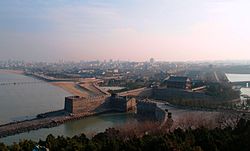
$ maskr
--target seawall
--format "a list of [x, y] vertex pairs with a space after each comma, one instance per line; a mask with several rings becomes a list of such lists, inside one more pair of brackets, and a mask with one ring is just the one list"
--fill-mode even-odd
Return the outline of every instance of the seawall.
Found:
[[109, 111], [105, 111], [97, 113], [84, 113], [72, 116], [68, 115], [67, 113], [63, 111], [59, 116], [59, 114], [56, 116], [52, 115], [53, 113], [48, 113], [42, 114], [46, 116], [47, 117], [39, 118], [39, 117], [34, 119], [16, 122], [8, 123], [9, 124], [0, 125], [0, 138], [9, 136], [21, 133], [28, 132], [32, 130], [35, 130], [43, 128], [49, 128], [57, 126], [70, 121], [82, 119], [87, 117], [107, 112]]

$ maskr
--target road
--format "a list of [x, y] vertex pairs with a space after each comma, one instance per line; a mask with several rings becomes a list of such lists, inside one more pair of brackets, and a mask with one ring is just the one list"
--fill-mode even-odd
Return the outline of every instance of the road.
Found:
[[214, 75], [217, 82], [220, 82], [220, 79], [219, 79], [217, 74], [215, 70], [214, 72]]

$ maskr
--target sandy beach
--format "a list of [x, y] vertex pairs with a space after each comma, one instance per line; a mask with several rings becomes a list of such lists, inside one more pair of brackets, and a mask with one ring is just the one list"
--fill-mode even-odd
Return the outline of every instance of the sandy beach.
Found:
[[89, 95], [88, 93], [80, 90], [76, 87], [76, 83], [74, 82], [51, 82], [52, 85], [59, 87], [72, 94], [73, 95], [75, 95], [83, 97], [88, 97]]
[[[96, 82], [100, 81], [99, 79], [87, 78], [85, 79], [81, 79], [81, 83], [78, 85], [77, 83], [73, 82], [47, 82], [55, 86], [59, 87], [72, 94], [73, 95], [84, 97], [86, 98], [90, 96], [97, 95], [103, 95], [104, 93], [97, 89], [96, 88], [93, 84]], [[20, 74], [24, 75], [24, 71], [22, 70], [14, 70], [4, 69], [0, 69], [0, 73], [5, 73]]]
[[[76, 95], [84, 97], [88, 97], [89, 95], [88, 93], [80, 90], [76, 88], [76, 84], [73, 82], [47, 82], [55, 86], [59, 87], [72, 94], [72, 95]], [[0, 74], [3, 73], [19, 74], [22, 74], [23, 76], [24, 72], [23, 70], [14, 70], [4, 69], [0, 69]]]

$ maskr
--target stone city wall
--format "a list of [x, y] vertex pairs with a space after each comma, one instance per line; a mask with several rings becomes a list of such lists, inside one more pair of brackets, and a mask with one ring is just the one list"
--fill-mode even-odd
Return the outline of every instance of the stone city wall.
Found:
[[72, 96], [68, 97], [65, 98], [65, 111], [75, 114], [80, 114], [90, 112], [99, 113], [109, 111], [113, 111], [126, 112], [131, 110], [135, 111], [136, 105], [136, 99], [132, 98], [123, 97], [119, 96], [114, 96], [105, 95], [101, 96], [98, 96], [94, 97], [84, 98], [76, 96]]
[[127, 91], [119, 93], [118, 95], [121, 96], [125, 96], [140, 97], [145, 97], [143, 96], [148, 97], [152, 95], [152, 89], [150, 88], [143, 87], [145, 88], [141, 88]]
[[167, 115], [167, 112], [158, 106], [156, 102], [153, 102], [148, 99], [144, 99], [146, 100], [141, 100], [137, 101], [137, 114], [139, 118], [144, 119], [149, 119], [153, 120], [162, 121], [160, 122], [164, 121]]
[[136, 99], [134, 98], [129, 98], [125, 96], [111, 96], [110, 99], [110, 107], [112, 110], [121, 112], [134, 111], [136, 110]]
[[155, 111], [155, 116], [158, 121], [163, 121], [161, 122], [165, 121], [166, 117], [167, 119], [167, 112], [163, 109], [157, 106], [156, 110]]
[[80, 97], [76, 96], [65, 97], [65, 110], [70, 113], [76, 114], [80, 113], [93, 112], [102, 106], [102, 108], [108, 107], [108, 105], [106, 101], [108, 100], [108, 97], [106, 96], [101, 96], [85, 98]]
[[152, 98], [159, 100], [171, 100], [175, 99], [190, 100], [212, 100], [213, 98], [209, 96], [204, 94], [204, 93], [195, 92], [181, 89], [167, 88], [157, 88], [152, 90]]

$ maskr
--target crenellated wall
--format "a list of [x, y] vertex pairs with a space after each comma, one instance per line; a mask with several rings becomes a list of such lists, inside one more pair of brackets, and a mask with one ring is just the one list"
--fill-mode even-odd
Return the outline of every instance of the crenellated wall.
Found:
[[65, 111], [73, 114], [90, 113], [88, 112], [95, 113], [99, 113], [103, 112], [112, 111], [126, 112], [131, 110], [133, 111], [137, 110], [138, 115], [141, 115], [145, 117], [150, 118], [161, 120], [165, 118], [165, 111], [158, 107], [156, 103], [150, 100], [146, 99], [137, 101], [133, 96], [137, 96], [137, 98], [145, 98], [149, 97], [158, 100], [167, 100], [176, 99], [181, 98], [179, 99], [196, 100], [208, 100], [212, 98], [203, 93], [199, 93], [185, 90], [178, 89], [164, 88], [141, 88], [121, 93], [118, 95], [114, 94], [110, 96], [111, 95], [103, 95], [92, 97], [87, 98], [83, 98], [75, 96], [67, 97], [65, 99]]

